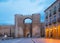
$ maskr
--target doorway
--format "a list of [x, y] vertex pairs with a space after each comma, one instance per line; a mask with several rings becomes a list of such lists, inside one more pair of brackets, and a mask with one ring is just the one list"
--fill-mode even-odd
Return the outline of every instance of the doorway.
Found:
[[53, 36], [53, 30], [51, 30], [50, 35], [51, 39]]
[[29, 38], [32, 36], [28, 33], [27, 36]]

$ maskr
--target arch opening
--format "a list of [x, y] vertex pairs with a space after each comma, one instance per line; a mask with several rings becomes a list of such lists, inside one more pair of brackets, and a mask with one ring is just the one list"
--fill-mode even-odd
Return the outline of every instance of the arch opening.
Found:
[[31, 24], [32, 23], [32, 19], [28, 18], [26, 18], [25, 20], [24, 18], [24, 23], [27, 24]]

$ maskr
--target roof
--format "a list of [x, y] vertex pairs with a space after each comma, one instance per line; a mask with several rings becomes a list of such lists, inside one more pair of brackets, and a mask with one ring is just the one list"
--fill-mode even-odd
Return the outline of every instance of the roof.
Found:
[[47, 10], [57, 2], [57, 0], [53, 3], [46, 9], [45, 10], [44, 12]]

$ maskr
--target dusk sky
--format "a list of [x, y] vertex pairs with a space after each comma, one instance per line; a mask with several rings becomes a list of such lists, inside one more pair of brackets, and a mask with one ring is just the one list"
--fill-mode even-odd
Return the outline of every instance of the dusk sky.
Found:
[[0, 0], [0, 24], [14, 24], [14, 15], [17, 14], [27, 15], [31, 15], [35, 13], [40, 13], [41, 17], [41, 22], [44, 22], [45, 15], [44, 14], [44, 10], [48, 8], [55, 0]]

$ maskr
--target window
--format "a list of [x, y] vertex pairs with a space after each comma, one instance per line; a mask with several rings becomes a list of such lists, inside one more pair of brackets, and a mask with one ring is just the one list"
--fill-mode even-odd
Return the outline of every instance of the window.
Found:
[[54, 16], [54, 21], [56, 21], [56, 16]]
[[49, 25], [51, 25], [52, 21], [52, 19], [50, 17]]
[[59, 13], [59, 17], [60, 19], [60, 15]]
[[56, 21], [56, 16], [54, 16], [53, 22], [55, 25]]
[[48, 19], [48, 16], [46, 16], [46, 19]]
[[46, 26], [48, 26], [48, 20], [46, 20]]
[[59, 13], [57, 18], [60, 18], [60, 13]]
[[60, 15], [59, 13], [58, 22], [60, 22]]
[[56, 5], [54, 8], [53, 14], [54, 13], [55, 16], [56, 12]]
[[46, 19], [48, 19], [48, 11], [46, 14]]
[[50, 12], [49, 17], [51, 17], [51, 9]]
[[60, 13], [59, 16], [60, 18]]
[[60, 12], [60, 2], [59, 5], [58, 11]]

